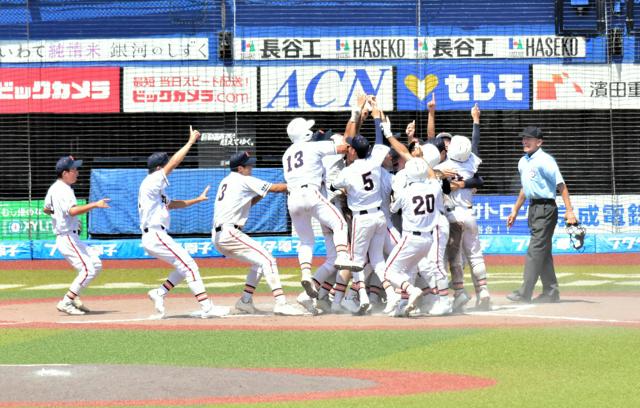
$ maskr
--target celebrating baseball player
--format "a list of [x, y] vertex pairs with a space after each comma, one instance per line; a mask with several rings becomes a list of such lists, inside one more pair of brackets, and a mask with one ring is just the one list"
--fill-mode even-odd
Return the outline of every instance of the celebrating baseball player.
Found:
[[288, 207], [293, 226], [300, 238], [298, 257], [301, 270], [301, 283], [308, 295], [315, 299], [318, 294], [317, 289], [311, 277], [311, 265], [315, 240], [311, 222], [312, 217], [317, 219], [321, 224], [332, 230], [337, 254], [335, 263], [335, 267], [339, 269], [352, 269], [352, 264], [347, 253], [348, 237], [347, 225], [344, 218], [336, 208], [320, 191], [323, 178], [322, 158], [327, 155], [344, 154], [347, 149], [347, 144], [337, 145], [332, 141], [311, 141], [312, 133], [311, 128], [316, 122], [299, 117], [294, 119], [288, 124], [287, 132], [292, 144], [285, 152], [282, 159], [284, 175], [289, 190]]
[[434, 179], [434, 175], [425, 160], [419, 158], [409, 159], [405, 165], [405, 169], [408, 185], [399, 193], [390, 209], [394, 213], [402, 209], [402, 238], [392, 251], [387, 260], [385, 267], [385, 276], [394, 286], [408, 293], [409, 297], [403, 313], [406, 317], [416, 308], [418, 299], [423, 295], [422, 290], [411, 283], [416, 279], [413, 275], [420, 260], [428, 253], [433, 241], [432, 232], [437, 225], [438, 217], [436, 202], [442, 199], [442, 190], [440, 184]]
[[351, 233], [351, 258], [358, 270], [353, 270], [353, 278], [354, 286], [358, 288], [359, 305], [348, 301], [343, 302], [343, 306], [353, 313], [365, 313], [370, 305], [364, 282], [365, 278], [362, 271], [368, 256], [376, 275], [383, 278], [384, 263], [383, 250], [386, 232], [386, 220], [384, 214], [381, 210], [381, 166], [390, 149], [383, 145], [375, 145], [370, 153], [370, 142], [360, 134], [348, 139], [349, 148], [347, 154], [349, 160], [354, 160], [349, 166], [342, 170], [336, 179], [332, 182], [331, 189], [345, 189], [349, 208], [352, 212]]
[[43, 211], [52, 217], [52, 224], [56, 237], [56, 246], [59, 251], [78, 273], [62, 300], [57, 305], [58, 310], [70, 315], [82, 315], [90, 311], [80, 300], [79, 294], [102, 271], [102, 263], [98, 256], [85, 244], [79, 240], [80, 226], [78, 215], [86, 213], [96, 208], [109, 208], [109, 199], [105, 198], [83, 205], [78, 205], [72, 185], [76, 183], [79, 173], [78, 169], [82, 164], [82, 160], [75, 160], [73, 156], [60, 157], [56, 164], [57, 179], [49, 188], [46, 195]]
[[247, 151], [241, 151], [231, 156], [229, 165], [232, 172], [220, 182], [215, 200], [212, 239], [217, 248], [224, 256], [248, 262], [253, 266], [247, 276], [244, 290], [241, 298], [237, 301], [235, 308], [241, 312], [253, 314], [257, 312], [253, 302], [253, 294], [263, 274], [275, 299], [274, 314], [281, 315], [301, 315], [302, 311], [287, 303], [282, 287], [275, 258], [257, 242], [242, 231], [252, 205], [261, 199], [269, 192], [276, 192], [283, 193], [287, 191], [287, 185], [283, 183], [270, 183], [252, 176], [252, 169], [256, 162], [255, 157], [251, 157]]
[[150, 290], [148, 295], [160, 317], [165, 317], [164, 298], [170, 290], [185, 279], [189, 288], [202, 308], [190, 316], [204, 318], [224, 316], [230, 312], [228, 307], [214, 306], [208, 296], [199, 271], [198, 265], [184, 248], [176, 243], [167, 233], [170, 226], [170, 219], [169, 210], [179, 208], [185, 208], [208, 199], [207, 194], [209, 186], [196, 198], [185, 200], [171, 200], [164, 191], [169, 184], [167, 177], [183, 160], [191, 148], [200, 138], [200, 132], [191, 128], [188, 142], [170, 158], [163, 152], [156, 152], [149, 156], [147, 163], [149, 173], [142, 182], [139, 191], [138, 204], [140, 227], [143, 233], [141, 243], [147, 253], [170, 264], [175, 268], [169, 275], [167, 279], [159, 288]]

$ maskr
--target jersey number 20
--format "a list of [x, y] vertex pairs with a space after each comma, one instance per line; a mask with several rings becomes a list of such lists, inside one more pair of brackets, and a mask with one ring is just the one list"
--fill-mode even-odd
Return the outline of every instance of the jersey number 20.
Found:
[[423, 215], [427, 212], [432, 213], [435, 208], [435, 198], [433, 194], [429, 194], [424, 196], [415, 196], [412, 198], [412, 202], [417, 205], [414, 208], [414, 215]]

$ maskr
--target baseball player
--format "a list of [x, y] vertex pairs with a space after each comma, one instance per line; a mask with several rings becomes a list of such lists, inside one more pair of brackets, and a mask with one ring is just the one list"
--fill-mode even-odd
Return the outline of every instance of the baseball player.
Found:
[[347, 144], [337, 145], [332, 141], [311, 141], [312, 133], [311, 128], [316, 122], [299, 117], [294, 119], [288, 124], [287, 132], [292, 144], [285, 152], [282, 159], [284, 174], [289, 193], [288, 202], [288, 208], [292, 223], [300, 238], [298, 255], [301, 271], [301, 284], [310, 297], [317, 298], [317, 289], [311, 277], [311, 265], [315, 240], [311, 222], [312, 217], [317, 219], [321, 224], [331, 229], [337, 254], [334, 266], [339, 269], [352, 269], [352, 264], [347, 253], [348, 233], [345, 219], [336, 208], [321, 192], [323, 177], [322, 158], [327, 155], [344, 154], [347, 149]]
[[43, 211], [52, 217], [53, 230], [56, 235], [56, 246], [59, 251], [78, 273], [62, 300], [57, 305], [57, 310], [70, 315], [83, 315], [90, 310], [83, 304], [79, 296], [81, 292], [102, 271], [102, 263], [98, 256], [85, 244], [79, 240], [80, 224], [77, 216], [88, 212], [96, 208], [109, 208], [108, 204], [110, 200], [106, 198], [83, 205], [78, 205], [72, 186], [78, 180], [78, 169], [82, 164], [82, 160], [75, 160], [73, 156], [60, 157], [56, 164], [57, 179], [49, 188], [46, 195]]
[[188, 142], [170, 158], [163, 152], [156, 152], [149, 156], [147, 163], [149, 173], [142, 182], [139, 190], [138, 207], [142, 237], [141, 244], [147, 253], [170, 264], [175, 268], [169, 275], [167, 279], [159, 288], [150, 290], [148, 295], [160, 317], [165, 317], [164, 298], [170, 290], [185, 279], [189, 288], [202, 308], [190, 316], [204, 318], [224, 316], [230, 312], [228, 307], [214, 306], [209, 298], [202, 280], [197, 264], [185, 249], [174, 241], [167, 233], [170, 226], [170, 219], [169, 210], [179, 208], [185, 208], [208, 199], [207, 194], [209, 186], [197, 198], [186, 200], [171, 200], [164, 191], [169, 184], [167, 177], [183, 160], [191, 148], [200, 137], [200, 132], [191, 128]]
[[241, 151], [232, 155], [229, 164], [231, 171], [219, 184], [214, 205], [212, 240], [219, 252], [228, 257], [248, 262], [252, 265], [246, 279], [245, 287], [242, 296], [236, 303], [235, 308], [241, 312], [253, 314], [257, 312], [253, 302], [253, 294], [263, 274], [275, 298], [274, 314], [281, 315], [302, 315], [302, 311], [287, 303], [282, 287], [275, 258], [257, 242], [242, 231], [252, 205], [261, 199], [269, 192], [277, 192], [282, 193], [287, 191], [287, 186], [283, 183], [272, 184], [252, 176], [252, 170], [256, 163], [255, 157], [251, 157], [247, 151]]
[[409, 296], [404, 312], [405, 317], [416, 308], [418, 299], [422, 296], [423, 291], [411, 283], [415, 278], [414, 273], [419, 262], [429, 251], [433, 241], [432, 233], [438, 222], [438, 213], [436, 203], [442, 199], [442, 190], [440, 185], [434, 178], [434, 174], [424, 159], [414, 158], [406, 161], [405, 170], [408, 185], [399, 193], [390, 209], [394, 213], [402, 209], [402, 239], [394, 248], [386, 261], [385, 270], [385, 276], [393, 286], [407, 292]]
[[364, 283], [365, 279], [363, 271], [368, 256], [374, 271], [378, 277], [383, 278], [384, 263], [383, 250], [386, 233], [386, 220], [384, 214], [381, 210], [381, 165], [390, 150], [389, 147], [380, 144], [374, 146], [371, 152], [368, 140], [360, 134], [349, 139], [348, 160], [354, 160], [349, 166], [342, 170], [332, 183], [331, 190], [346, 189], [348, 207], [352, 211], [351, 234], [351, 259], [357, 268], [353, 273], [354, 287], [358, 287], [359, 305], [354, 304], [353, 300], [343, 302], [343, 306], [352, 312], [359, 313], [366, 312], [369, 306], [369, 300]]
[[[462, 250], [471, 267], [472, 277], [476, 293], [476, 306], [481, 310], [491, 310], [490, 296], [487, 285], [486, 267], [479, 238], [477, 221], [473, 212], [473, 188], [462, 187], [452, 191], [449, 195], [448, 211], [447, 215], [452, 225], [456, 223], [461, 229], [462, 233], [457, 244], [450, 241], [448, 257], [453, 279], [455, 284], [456, 298], [466, 295], [462, 286], [463, 278], [463, 271]], [[472, 145], [468, 138], [457, 135], [452, 138], [448, 148], [448, 159], [435, 168], [449, 169], [458, 174], [458, 181], [463, 182], [475, 176], [482, 160], [472, 152]]]

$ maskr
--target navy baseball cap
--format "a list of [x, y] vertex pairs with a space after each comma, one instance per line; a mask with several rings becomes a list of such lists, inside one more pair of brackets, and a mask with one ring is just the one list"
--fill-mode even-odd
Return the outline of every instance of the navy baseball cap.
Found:
[[370, 144], [368, 140], [362, 135], [359, 134], [353, 137], [347, 138], [347, 143], [354, 148], [357, 154], [358, 158], [366, 158], [369, 153]]
[[452, 139], [452, 135], [450, 133], [446, 132], [441, 132], [435, 137], [438, 138], [443, 139], [447, 139], [451, 140]]
[[81, 160], [75, 160], [72, 155], [62, 157], [57, 161], [56, 166], [56, 172], [61, 173], [64, 171], [69, 171], [69, 170], [78, 168], [82, 165], [83, 161]]
[[435, 137], [437, 138], [430, 139], [426, 142], [429, 143], [434, 144], [438, 149], [441, 152], [446, 150], [445, 141], [444, 143], [444, 138], [440, 137]]
[[229, 162], [229, 166], [232, 170], [240, 166], [254, 166], [256, 163], [256, 158], [250, 156], [249, 152], [245, 151], [239, 151], [231, 156]]
[[528, 126], [523, 129], [523, 131], [519, 133], [519, 136], [523, 138], [534, 138], [543, 139], [543, 133], [541, 129], [535, 126]]
[[169, 161], [169, 157], [167, 153], [165, 152], [155, 152], [149, 156], [147, 162], [147, 166], [149, 170], [155, 170], [158, 166], [162, 167]]

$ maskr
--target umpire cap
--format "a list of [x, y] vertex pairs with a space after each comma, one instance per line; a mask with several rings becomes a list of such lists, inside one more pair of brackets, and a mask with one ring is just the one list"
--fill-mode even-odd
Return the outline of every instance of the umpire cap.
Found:
[[523, 138], [527, 137], [528, 138], [534, 138], [543, 139], [543, 133], [541, 129], [535, 126], [528, 126], [523, 129], [523, 131], [519, 133], [519, 136]]

